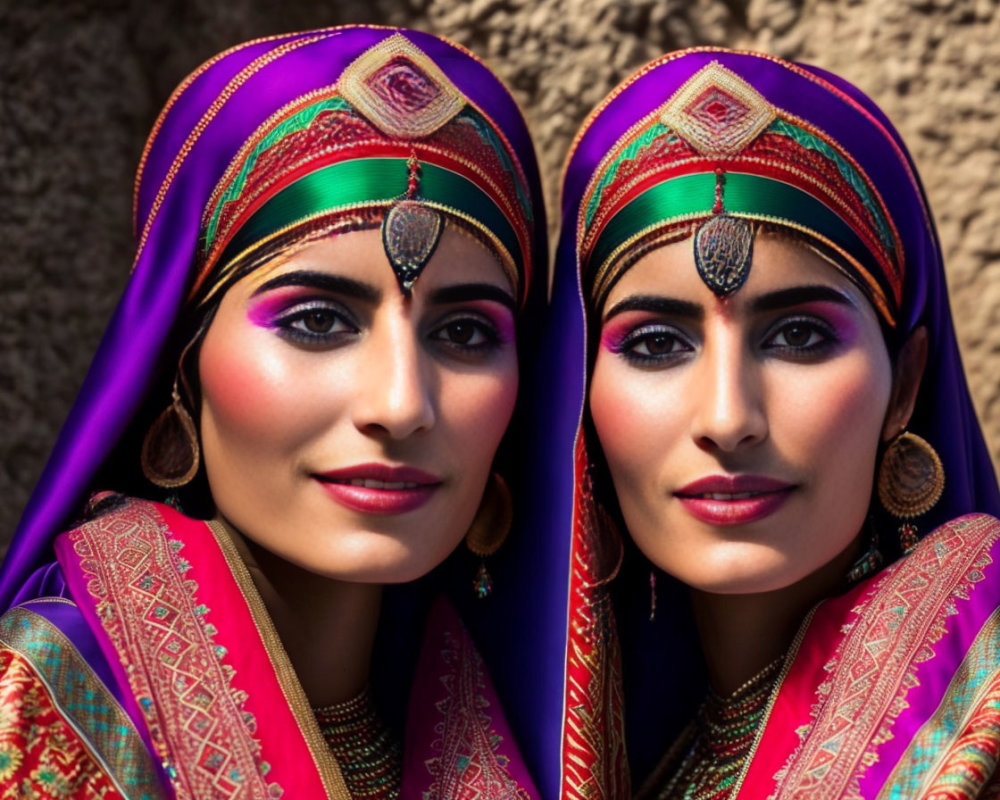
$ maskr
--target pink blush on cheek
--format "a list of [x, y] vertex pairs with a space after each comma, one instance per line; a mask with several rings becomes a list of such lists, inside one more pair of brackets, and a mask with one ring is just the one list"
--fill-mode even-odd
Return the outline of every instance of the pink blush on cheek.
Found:
[[205, 402], [212, 405], [215, 418], [221, 422], [225, 421], [249, 428], [264, 427], [280, 422], [286, 417], [289, 392], [282, 369], [275, 369], [267, 353], [262, 353], [254, 346], [252, 330], [247, 330], [242, 341], [234, 341], [234, 336], [227, 336], [222, 339], [207, 339], [201, 354], [199, 369]]

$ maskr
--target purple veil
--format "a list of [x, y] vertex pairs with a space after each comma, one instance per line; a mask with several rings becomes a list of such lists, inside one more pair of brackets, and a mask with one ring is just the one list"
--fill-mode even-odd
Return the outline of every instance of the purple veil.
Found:
[[[544, 207], [533, 146], [523, 117], [512, 97], [490, 69], [465, 49], [426, 33], [368, 26], [349, 26], [259, 39], [230, 49], [207, 62], [179, 85], [156, 122], [141, 161], [136, 181], [134, 218], [137, 252], [130, 280], [103, 337], [80, 392], [20, 522], [0, 572], [0, 610], [12, 606], [40, 567], [53, 560], [52, 539], [76, 518], [96, 479], [163, 369], [176, 369], [175, 329], [194, 277], [202, 214], [211, 193], [242, 144], [276, 111], [313, 90], [335, 84], [343, 69], [369, 48], [397, 33], [415, 44], [503, 132], [526, 175], [533, 215], [530, 246], [535, 267], [519, 324], [520, 347], [536, 338], [545, 299], [547, 249]], [[481, 610], [462, 615], [480, 645], [505, 704], [508, 718], [540, 786], [552, 796], [558, 754], [561, 665], [564, 641], [560, 614], [538, 615], [537, 608], [563, 608], [566, 581], [546, 581], [543, 577], [566, 567], [550, 540], [533, 534], [543, 527], [538, 472], [533, 467], [508, 479], [517, 504], [514, 534], [491, 568], [498, 589]], [[515, 419], [520, 430], [529, 430], [538, 414], [522, 395]], [[505, 446], [516, 453], [529, 437], [512, 431]], [[523, 359], [522, 386], [529, 386], [535, 366]]]
[[[861, 91], [840, 78], [815, 67], [795, 65], [766, 55], [711, 48], [697, 48], [667, 55], [643, 68], [613, 92], [589, 118], [575, 142], [566, 166], [562, 192], [562, 225], [555, 266], [552, 328], [559, 328], [564, 380], [559, 399], [561, 419], [585, 420], [588, 331], [582, 299], [589, 296], [589, 288], [581, 281], [578, 240], [582, 197], [602, 160], [629, 129], [671, 98], [690, 78], [714, 61], [741, 77], [774, 106], [783, 109], [838, 142], [872, 180], [901, 238], [905, 268], [898, 325], [903, 336], [919, 325], [927, 326], [930, 344], [928, 362], [909, 429], [928, 440], [940, 455], [946, 475], [944, 494], [936, 506], [918, 522], [924, 534], [946, 521], [973, 511], [1000, 515], [1000, 496], [990, 456], [973, 409], [956, 340], [938, 237], [916, 169], [899, 135], [882, 111]], [[677, 692], [677, 686], [697, 687], [703, 680], [693, 628], [682, 608], [688, 602], [682, 586], [659, 586], [658, 621], [649, 624], [649, 563], [633, 548], [629, 548], [614, 589], [626, 688], [625, 711], [629, 757], [637, 786], [693, 712], [701, 694], [697, 689]], [[898, 554], [898, 545], [882, 547], [890, 558]], [[571, 453], [572, 441], [568, 432], [561, 446]], [[568, 504], [562, 530], [570, 530]], [[663, 717], [667, 708], [674, 718]]]

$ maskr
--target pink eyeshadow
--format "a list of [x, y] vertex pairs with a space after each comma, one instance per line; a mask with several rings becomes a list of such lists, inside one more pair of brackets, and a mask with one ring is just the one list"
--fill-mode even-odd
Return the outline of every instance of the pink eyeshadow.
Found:
[[251, 303], [247, 311], [248, 319], [254, 324], [261, 327], [272, 327], [276, 318], [300, 296], [304, 293], [302, 289], [295, 287], [290, 287], [286, 289], [273, 291], [262, 297], [252, 299]]
[[501, 340], [505, 342], [512, 342], [515, 338], [515, 318], [513, 313], [499, 303], [485, 300], [462, 303], [462, 307], [476, 311], [489, 319], [494, 325]]

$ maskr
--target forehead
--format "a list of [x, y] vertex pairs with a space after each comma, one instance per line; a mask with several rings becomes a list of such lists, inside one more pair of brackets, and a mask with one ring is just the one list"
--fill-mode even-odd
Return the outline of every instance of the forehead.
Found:
[[622, 275], [608, 295], [605, 308], [629, 296], [647, 294], [670, 296], [701, 304], [708, 308], [717, 307], [735, 311], [749, 300], [768, 293], [795, 286], [824, 285], [848, 295], [858, 307], [875, 312], [857, 285], [830, 262], [803, 243], [793, 239], [766, 233], [757, 235], [753, 245], [753, 256], [748, 278], [743, 287], [721, 301], [700, 278], [695, 263], [692, 237], [666, 244], [644, 255]]
[[[242, 280], [243, 288], [251, 292], [270, 279], [299, 270], [326, 272], [346, 277], [382, 288], [396, 287], [396, 279], [383, 245], [381, 230], [374, 228], [337, 234], [293, 247], [279, 254]], [[509, 290], [513, 288], [497, 257], [474, 237], [454, 225], [447, 225], [427, 266], [413, 287], [414, 296], [434, 287], [459, 283], [488, 283]]]

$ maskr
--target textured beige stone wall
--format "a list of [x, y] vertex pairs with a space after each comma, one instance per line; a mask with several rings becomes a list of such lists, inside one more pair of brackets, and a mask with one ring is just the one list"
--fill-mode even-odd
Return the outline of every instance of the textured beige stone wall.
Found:
[[940, 228], [952, 289], [952, 299], [974, 397], [996, 460], [1000, 461], [1000, 227], [1000, 5], [991, 0], [405, 0], [339, 0], [322, 4], [290, 0], [189, 0], [20, 3], [0, 0], [0, 319], [0, 543], [9, 535], [46, 458], [127, 274], [131, 256], [129, 210], [131, 178], [145, 134], [173, 86], [202, 60], [238, 41], [275, 32], [353, 22], [382, 22], [423, 28], [458, 40], [484, 57], [505, 78], [523, 104], [536, 137], [545, 172], [551, 216], [555, 217], [558, 174], [568, 143], [585, 115], [615, 84], [646, 61], [669, 50], [701, 43], [756, 48], [839, 72], [871, 94], [897, 124], [916, 157]]

